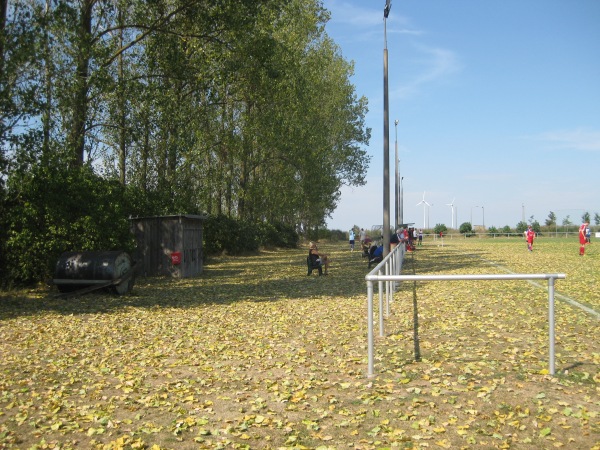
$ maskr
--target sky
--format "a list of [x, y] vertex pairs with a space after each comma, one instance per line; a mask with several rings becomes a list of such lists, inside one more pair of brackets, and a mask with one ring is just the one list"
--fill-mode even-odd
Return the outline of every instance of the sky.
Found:
[[[433, 228], [437, 223], [456, 228], [465, 222], [499, 228], [533, 218], [543, 225], [552, 210], [561, 225], [565, 219], [580, 225], [584, 212], [600, 214], [600, 0], [514, 0], [492, 1], [470, 0], [394, 0], [385, 25], [388, 55], [390, 226], [395, 224], [395, 156], [397, 144], [402, 193], [404, 222]], [[372, 157], [364, 187], [342, 187], [340, 203], [327, 223], [329, 229], [347, 230], [355, 225], [368, 229], [383, 223], [384, 123], [384, 0], [322, 0], [331, 17], [325, 31], [336, 42], [344, 59], [354, 62], [355, 73], [351, 78], [358, 97], [366, 96], [370, 108], [365, 120], [372, 133], [367, 152]], [[419, 204], [424, 199], [430, 206]]]

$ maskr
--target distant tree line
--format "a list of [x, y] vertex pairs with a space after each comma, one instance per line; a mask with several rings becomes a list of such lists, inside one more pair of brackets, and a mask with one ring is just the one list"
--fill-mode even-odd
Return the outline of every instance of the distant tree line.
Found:
[[199, 212], [252, 224], [270, 224], [274, 229], [313, 230], [323, 225], [339, 200], [341, 185], [362, 185], [370, 159], [363, 148], [371, 137], [365, 122], [367, 100], [357, 96], [350, 80], [354, 69], [323, 29], [329, 17], [320, 0], [0, 0], [0, 26], [0, 282], [4, 285], [35, 281], [47, 277], [56, 258], [63, 250], [124, 248], [131, 244], [127, 217]]
[[[561, 225], [558, 226], [556, 214], [550, 210], [548, 217], [545, 221], [544, 227], [531, 215], [528, 222], [521, 221], [512, 229], [508, 224], [502, 228], [490, 227], [484, 231], [489, 234], [499, 234], [522, 233], [531, 225], [533, 230], [537, 233], [544, 231], [549, 232], [563, 232], [568, 231], [571, 226], [571, 231], [575, 231], [573, 227], [577, 227], [584, 222], [592, 224], [590, 212], [584, 212], [579, 223], [573, 223], [569, 215], [563, 219]], [[465, 222], [460, 225], [459, 230], [460, 234], [470, 234], [475, 232], [470, 222]], [[596, 226], [600, 226], [600, 213], [594, 213], [594, 223]], [[446, 227], [438, 224], [435, 230], [438, 230], [438, 227]]]

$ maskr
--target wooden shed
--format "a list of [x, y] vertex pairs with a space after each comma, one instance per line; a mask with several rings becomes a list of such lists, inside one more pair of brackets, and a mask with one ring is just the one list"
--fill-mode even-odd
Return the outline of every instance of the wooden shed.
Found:
[[201, 274], [203, 269], [203, 259], [202, 244], [203, 238], [202, 227], [205, 216], [195, 215], [171, 215], [169, 216], [162, 216], [135, 218], [131, 219], [131, 226], [136, 242], [136, 248], [133, 257], [137, 265], [137, 274], [144, 276], [153, 276], [168, 275], [180, 278], [192, 277]]

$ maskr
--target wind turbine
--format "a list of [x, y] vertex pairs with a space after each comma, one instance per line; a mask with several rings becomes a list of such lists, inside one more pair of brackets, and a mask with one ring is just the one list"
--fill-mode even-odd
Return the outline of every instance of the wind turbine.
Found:
[[423, 224], [423, 228], [426, 229], [426, 211], [427, 207], [431, 206], [425, 199], [425, 192], [424, 190], [422, 201], [417, 204], [416, 206], [423, 204], [424, 210]]
[[451, 207], [451, 225], [452, 229], [455, 229], [455, 208], [454, 203], [455, 199], [454, 197], [452, 201], [450, 204], [446, 204], [446, 205]]

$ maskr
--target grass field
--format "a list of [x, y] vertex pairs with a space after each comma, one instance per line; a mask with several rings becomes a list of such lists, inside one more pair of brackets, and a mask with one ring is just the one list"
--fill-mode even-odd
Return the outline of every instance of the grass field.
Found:
[[[366, 262], [357, 251], [350, 253], [345, 243], [321, 245], [334, 258], [329, 277], [306, 276], [305, 249], [263, 252], [257, 256], [211, 259], [202, 276], [194, 280], [138, 279], [132, 294], [121, 298], [100, 294], [65, 300], [44, 289], [0, 294], [0, 449], [139, 449], [231, 449], [235, 448], [336, 449], [438, 448], [459, 449], [600, 449], [600, 242], [591, 244], [580, 258], [576, 240], [539, 238], [532, 253], [521, 239], [489, 239], [428, 241], [405, 259], [403, 273], [565, 273], [567, 278], [556, 282], [556, 292], [596, 312], [584, 312], [573, 303], [556, 298], [556, 377], [548, 376], [547, 284], [523, 281], [475, 281], [403, 283], [396, 292], [385, 327], [385, 338], [376, 339], [375, 377], [367, 379]], [[418, 340], [422, 361], [414, 362], [415, 334], [413, 307], [418, 307]]]

